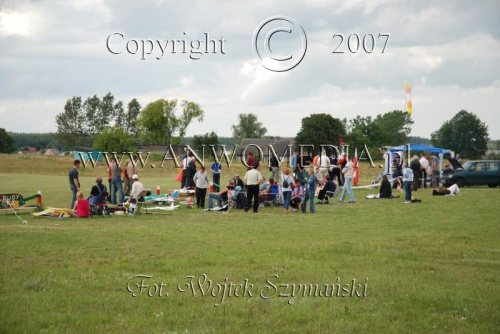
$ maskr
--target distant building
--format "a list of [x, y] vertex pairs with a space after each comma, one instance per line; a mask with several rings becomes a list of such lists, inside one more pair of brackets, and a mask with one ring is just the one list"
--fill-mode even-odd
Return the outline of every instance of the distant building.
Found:
[[44, 155], [51, 156], [59, 156], [61, 153], [58, 149], [54, 148], [50, 148], [45, 151]]
[[38, 152], [37, 151], [25, 150], [21, 150], [16, 153], [19, 155], [31, 155], [38, 154]]
[[[168, 146], [166, 145], [139, 145], [138, 151], [144, 153], [151, 152], [165, 154], [168, 150]], [[185, 151], [184, 150], [185, 146], [183, 145], [172, 145], [172, 148], [176, 156], [181, 156], [183, 155]]]

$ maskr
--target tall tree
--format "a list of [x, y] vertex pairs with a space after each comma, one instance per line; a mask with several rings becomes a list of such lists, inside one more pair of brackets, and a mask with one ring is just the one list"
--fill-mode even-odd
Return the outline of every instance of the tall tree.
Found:
[[56, 123], [58, 128], [57, 137], [60, 143], [66, 147], [71, 149], [78, 145], [83, 146], [91, 146], [93, 141], [97, 135], [112, 124], [119, 127], [125, 127], [127, 121], [122, 101], [115, 102], [114, 96], [109, 92], [101, 99], [96, 95], [88, 98], [82, 103], [82, 97], [74, 97], [67, 101], [64, 112], [56, 116]]
[[11, 136], [9, 136], [9, 135], [4, 128], [0, 128], [0, 153], [12, 153], [14, 150], [13, 140]]
[[377, 115], [374, 119], [370, 117], [362, 117], [358, 116], [354, 119], [351, 119], [348, 124], [349, 133], [346, 137], [346, 141], [352, 146], [359, 147], [366, 144], [368, 147], [377, 148], [387, 145], [400, 145], [407, 142], [409, 138], [408, 136], [411, 131], [412, 120], [408, 114], [402, 111], [395, 110], [384, 114]]
[[302, 125], [300, 130], [295, 139], [295, 144], [304, 144], [302, 145], [310, 144], [314, 145], [316, 150], [318, 150], [320, 145], [328, 144], [339, 145], [341, 136], [344, 136], [346, 132], [344, 124], [340, 119], [332, 117], [330, 114], [320, 113], [322, 114], [312, 114], [309, 116], [302, 119]]
[[177, 144], [179, 144], [181, 139], [185, 136], [187, 128], [191, 122], [195, 119], [199, 121], [199, 122], [203, 121], [204, 111], [200, 108], [199, 104], [185, 100], [181, 102], [182, 111], [182, 115], [178, 119], [178, 137]]
[[260, 138], [266, 134], [267, 130], [260, 121], [259, 123], [256, 115], [252, 113], [246, 114], [238, 114], [238, 125], [232, 125], [233, 137], [238, 144], [242, 139], [247, 138]]
[[64, 112], [59, 114], [56, 116], [57, 134], [57, 138], [65, 147], [72, 148], [75, 146], [80, 145], [81, 139], [87, 132], [84, 128], [85, 115], [84, 115], [82, 107], [82, 101], [81, 97], [77, 97], [75, 96], [67, 101], [64, 108]]
[[129, 135], [129, 133], [124, 129], [116, 126], [107, 128], [100, 132], [95, 139], [93, 145], [94, 148], [109, 152], [130, 152], [135, 151], [136, 145], [135, 138]]
[[379, 140], [378, 146], [389, 145], [400, 145], [407, 142], [409, 133], [411, 132], [411, 125], [414, 123], [408, 113], [400, 110], [395, 110], [384, 114], [380, 114], [374, 119], [373, 124], [378, 132], [373, 134], [377, 135], [370, 138], [375, 142], [377, 137]]
[[180, 144], [190, 123], [194, 120], [203, 121], [204, 112], [197, 103], [186, 101], [181, 101], [182, 113], [179, 117], [176, 114], [178, 100], [169, 100], [161, 99], [150, 103], [143, 109], [137, 121], [138, 130], [141, 138], [149, 143], [158, 144]]
[[464, 110], [460, 110], [450, 121], [445, 121], [439, 129], [431, 134], [431, 140], [434, 146], [448, 148], [456, 152], [461, 154], [462, 157], [466, 157], [470, 159], [476, 159], [482, 157], [485, 153], [487, 149], [487, 143], [489, 139], [488, 132], [488, 126], [475, 115]]
[[216, 133], [212, 131], [213, 132], [207, 133], [203, 135], [195, 135], [192, 140], [191, 142], [191, 146], [197, 151], [201, 152], [202, 148], [203, 144], [204, 145], [206, 146], [206, 150], [209, 150], [208, 146], [211, 145], [216, 145], [220, 142]]
[[131, 135], [136, 136], [137, 134], [137, 129], [136, 122], [138, 117], [139, 117], [141, 110], [141, 106], [138, 101], [134, 97], [129, 103], [127, 107], [127, 111], [125, 115], [125, 128]]

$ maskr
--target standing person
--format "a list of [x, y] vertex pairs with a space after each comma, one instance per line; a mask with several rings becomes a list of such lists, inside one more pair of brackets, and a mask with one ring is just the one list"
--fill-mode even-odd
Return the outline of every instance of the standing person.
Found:
[[298, 168], [299, 158], [299, 153], [296, 149], [294, 152], [294, 156], [293, 154], [290, 161], [290, 166], [292, 169], [294, 173], [294, 174], [298, 174], [299, 166]]
[[113, 204], [117, 204], [116, 192], [118, 191], [119, 197], [118, 201], [119, 200], [118, 204], [122, 204], [124, 201], [124, 197], [122, 185], [121, 172], [122, 172], [120, 167], [118, 163], [115, 159], [110, 168], [112, 177], [111, 184], [111, 201]]
[[130, 193], [133, 182], [134, 169], [133, 164], [130, 160], [126, 165], [124, 172], [124, 194], [129, 195]]
[[294, 183], [294, 179], [289, 175], [291, 171], [287, 168], [285, 168], [282, 175], [283, 183], [282, 189], [283, 195], [285, 214], [289, 214], [289, 209], [292, 192], [292, 190], [291, 185]]
[[455, 159], [456, 159], [458, 163], [462, 164], [462, 160], [460, 154], [457, 153], [455, 157]]
[[[272, 156], [270, 159], [271, 177], [272, 178], [276, 180], [278, 180], [279, 176], [279, 163], [277, 158], [273, 155]], [[276, 155], [278, 155], [278, 152], [276, 152]]]
[[310, 213], [315, 213], [315, 208], [314, 197], [316, 190], [317, 183], [318, 181], [315, 175], [314, 169], [310, 168], [308, 172], [309, 176], [309, 178], [307, 179], [305, 195], [304, 201], [302, 203], [302, 213], [306, 213], [307, 202], [309, 199], [310, 203]]
[[194, 176], [197, 172], [196, 168], [195, 159], [193, 158], [191, 158], [188, 163], [187, 167], [185, 171], [185, 188], [191, 189], [195, 186], [193, 178]]
[[[111, 166], [114, 162], [115, 160], [113, 157], [110, 162], [107, 166], [107, 170], [108, 186], [109, 191], [111, 192], [112, 186], [112, 179]], [[111, 200], [111, 193], [109, 193], [107, 200], [109, 203]]]
[[251, 170], [253, 168], [258, 169], [260, 165], [260, 164], [256, 157], [255, 158], [252, 152], [248, 152], [246, 163], [248, 167], [247, 166], [247, 170]]
[[301, 167], [305, 168], [306, 167], [310, 166], [312, 164], [313, 160], [311, 156], [308, 152], [309, 151], [304, 151], [304, 155], [301, 158]]
[[221, 162], [214, 162], [211, 167], [213, 180], [214, 192], [218, 193], [220, 190], [220, 172], [222, 169], [222, 165], [219, 163]]
[[330, 165], [337, 165], [338, 161], [338, 160], [333, 150], [330, 157]]
[[421, 167], [422, 183], [423, 181], [422, 187], [425, 187], [425, 183], [428, 175], [430, 164], [429, 166], [429, 162], [425, 156], [424, 153], [421, 153], [421, 157], [420, 162]]
[[201, 166], [199, 171], [194, 175], [193, 179], [195, 183], [196, 187], [196, 199], [197, 207], [203, 209], [205, 205], [205, 199], [207, 191], [208, 183], [208, 175], [206, 171], [204, 166]]
[[417, 191], [419, 187], [420, 174], [421, 170], [421, 166], [417, 155], [414, 155], [410, 164], [410, 168], [412, 169], [413, 173], [413, 191]]
[[73, 166], [70, 170], [68, 175], [69, 179], [70, 188], [72, 192], [72, 199], [71, 206], [69, 207], [73, 208], [77, 199], [77, 194], [80, 189], [79, 174], [78, 170], [80, 166], [80, 160], [74, 160]]
[[253, 212], [256, 213], [258, 212], [259, 202], [259, 184], [263, 183], [264, 180], [261, 174], [257, 169], [256, 164], [253, 168], [247, 171], [244, 177], [244, 180], [246, 184], [247, 192], [247, 201], [245, 211], [246, 212], [250, 211], [249, 210], [253, 199]]
[[431, 182], [433, 187], [437, 187], [438, 185], [438, 176], [440, 176], [439, 169], [439, 159], [435, 154], [431, 154], [430, 157], [431, 158], [430, 162], [431, 178]]
[[182, 161], [182, 170], [181, 185], [181, 189], [185, 188], [185, 174], [189, 160], [188, 162], [188, 153], [185, 147], [185, 154], [181, 157]]
[[344, 202], [346, 195], [346, 193], [349, 193], [350, 200], [349, 203], [355, 203], [355, 199], [354, 194], [352, 188], [352, 184], [354, 173], [354, 167], [353, 162], [349, 161], [342, 170], [342, 172], [344, 175], [345, 182], [344, 183], [344, 187], [339, 202]]
[[319, 171], [321, 174], [321, 181], [325, 180], [328, 175], [328, 171], [330, 166], [330, 160], [327, 156], [325, 150], [323, 150], [318, 162], [319, 162]]
[[405, 199], [404, 203], [407, 204], [411, 203], [411, 201], [412, 183], [414, 182], [414, 176], [413, 169], [407, 166], [406, 162], [404, 165], [403, 174], [403, 178], [405, 193]]

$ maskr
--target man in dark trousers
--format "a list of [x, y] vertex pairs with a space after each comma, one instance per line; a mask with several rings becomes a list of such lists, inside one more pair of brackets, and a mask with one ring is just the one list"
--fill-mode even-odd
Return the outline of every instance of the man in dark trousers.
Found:
[[72, 200], [70, 208], [73, 208], [76, 201], [77, 192], [80, 191], [80, 187], [79, 176], [78, 170], [80, 166], [80, 160], [74, 160], [74, 163], [72, 168], [70, 169], [69, 174], [69, 180], [70, 188], [72, 192]]
[[247, 204], [244, 212], [248, 212], [252, 203], [253, 198], [253, 212], [256, 213], [258, 212], [259, 202], [259, 185], [264, 182], [264, 180], [261, 174], [257, 169], [256, 164], [253, 168], [247, 171], [244, 177], [244, 180], [246, 184], [247, 194]]

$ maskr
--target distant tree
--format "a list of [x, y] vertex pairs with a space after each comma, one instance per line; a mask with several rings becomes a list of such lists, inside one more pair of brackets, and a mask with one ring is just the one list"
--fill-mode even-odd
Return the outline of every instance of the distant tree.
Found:
[[64, 112], [59, 114], [56, 116], [57, 134], [57, 138], [65, 147], [72, 148], [80, 144], [82, 138], [86, 136], [88, 130], [84, 128], [85, 115], [82, 108], [82, 101], [81, 97], [77, 97], [75, 96], [67, 101], [64, 108]]
[[461, 154], [461, 156], [471, 159], [476, 159], [482, 157], [485, 153], [487, 149], [487, 144], [489, 139], [488, 132], [488, 126], [479, 119], [475, 114], [462, 110], [449, 121], [445, 121], [439, 129], [431, 134], [431, 139], [434, 146], [447, 148]]
[[40, 149], [47, 148], [53, 148], [62, 149], [62, 145], [57, 141], [55, 133], [16, 133], [8, 132], [9, 136], [13, 139], [14, 143], [14, 147], [17, 151], [21, 146], [27, 146], [36, 147]]
[[340, 119], [332, 117], [330, 114], [321, 113], [323, 114], [312, 114], [309, 116], [302, 119], [302, 125], [300, 130], [295, 139], [295, 144], [310, 144], [314, 145], [316, 150], [319, 149], [319, 145], [325, 144], [340, 145], [340, 137], [345, 135], [346, 132], [344, 124]]
[[190, 123], [194, 120], [203, 121], [204, 112], [197, 103], [190, 102], [185, 100], [181, 102], [182, 112], [181, 116], [176, 115], [178, 100], [169, 100], [161, 99], [148, 104], [142, 111], [137, 121], [137, 125], [140, 137], [147, 142], [154, 144], [180, 144]]
[[125, 115], [125, 122], [124, 126], [125, 128], [131, 135], [136, 136], [137, 134], [137, 127], [136, 122], [138, 117], [139, 117], [141, 110], [141, 106], [138, 101], [134, 97], [129, 103], [127, 107], [127, 111]]
[[396, 110], [384, 114], [380, 114], [373, 120], [373, 124], [378, 133], [371, 136], [371, 140], [379, 146], [390, 145], [400, 145], [408, 141], [408, 136], [411, 131], [411, 126], [414, 122], [408, 114], [407, 112]]
[[14, 150], [14, 146], [12, 137], [8, 134], [4, 128], [0, 128], [0, 153], [12, 153]]
[[122, 101], [115, 102], [114, 96], [109, 92], [101, 99], [96, 95], [89, 97], [82, 103], [82, 98], [76, 96], [66, 102], [64, 111], [56, 116], [56, 124], [58, 129], [56, 139], [66, 148], [72, 149], [76, 146], [91, 146], [95, 137], [105, 129], [112, 125], [120, 127], [126, 127], [126, 117]]
[[408, 135], [411, 131], [411, 126], [413, 122], [410, 117], [406, 112], [395, 110], [384, 114], [377, 115], [374, 119], [369, 116], [364, 118], [359, 116], [349, 121], [348, 126], [349, 133], [346, 137], [346, 141], [352, 146], [360, 147], [365, 144], [369, 147], [376, 148], [388, 145], [400, 145], [409, 141]]
[[206, 146], [205, 150], [208, 152], [210, 151], [209, 145], [216, 145], [220, 142], [216, 133], [212, 131], [211, 133], [207, 133], [203, 135], [195, 135], [192, 140], [191, 143], [191, 147], [195, 149], [196, 150], [201, 152], [202, 148], [202, 144]]
[[260, 138], [266, 134], [267, 130], [260, 121], [259, 123], [256, 115], [252, 113], [246, 114], [238, 114], [238, 125], [232, 125], [233, 137], [236, 143], [240, 143], [242, 139], [247, 138]]
[[132, 152], [136, 150], [136, 142], [135, 138], [129, 135], [128, 131], [120, 127], [109, 127], [100, 132], [94, 140], [93, 147], [100, 150], [110, 152], [125, 152], [130, 151]]
[[344, 124], [347, 124], [348, 134], [344, 138], [349, 145], [353, 147], [361, 147], [365, 144], [372, 147], [377, 147], [377, 143], [373, 143], [373, 138], [378, 137], [380, 131], [376, 125], [375, 125], [371, 116], [365, 117], [358, 116], [354, 119], [351, 119], [348, 123], [344, 121]]

